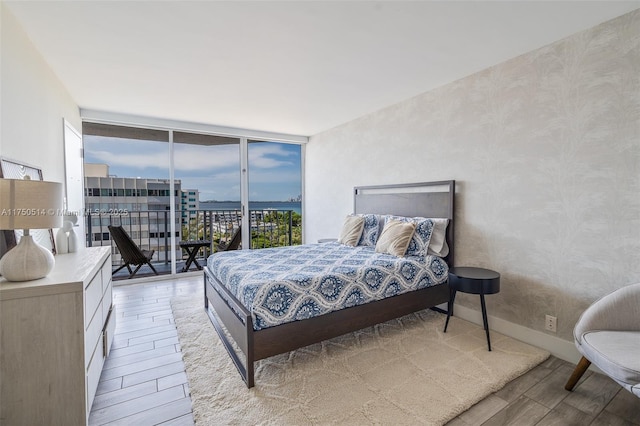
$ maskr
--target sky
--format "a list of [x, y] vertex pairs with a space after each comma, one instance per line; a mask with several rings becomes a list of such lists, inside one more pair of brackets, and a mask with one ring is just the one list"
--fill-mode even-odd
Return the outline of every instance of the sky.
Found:
[[[240, 145], [227, 145], [205, 146], [175, 143], [174, 148], [175, 178], [181, 180], [183, 189], [199, 189], [201, 201], [215, 200], [220, 201], [240, 201]], [[249, 142], [249, 201], [284, 201], [301, 195], [301, 145], [270, 142]], [[85, 135], [84, 139], [85, 163], [99, 163], [109, 165], [109, 174], [118, 177], [131, 177], [169, 179], [169, 144], [165, 142], [157, 142]]]

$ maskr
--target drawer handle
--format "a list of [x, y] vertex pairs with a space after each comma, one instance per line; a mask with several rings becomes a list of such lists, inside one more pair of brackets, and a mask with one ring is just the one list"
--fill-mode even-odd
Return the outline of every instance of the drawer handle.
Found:
[[103, 350], [103, 358], [107, 358], [108, 344], [109, 339], [108, 337], [108, 333], [107, 324], [109, 323], [111, 315], [113, 311], [113, 306], [109, 309], [109, 313], [105, 322], [105, 323], [102, 335], [103, 339], [102, 338]]

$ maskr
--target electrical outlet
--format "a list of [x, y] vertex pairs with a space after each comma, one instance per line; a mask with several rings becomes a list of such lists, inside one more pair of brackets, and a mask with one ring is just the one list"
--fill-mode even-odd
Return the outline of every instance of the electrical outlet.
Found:
[[557, 331], [557, 319], [555, 316], [547, 315], [545, 317], [545, 329], [554, 333]]

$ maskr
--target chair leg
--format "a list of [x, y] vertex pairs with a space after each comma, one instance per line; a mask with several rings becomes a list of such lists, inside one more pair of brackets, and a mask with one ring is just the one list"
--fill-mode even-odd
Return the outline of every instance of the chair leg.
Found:
[[119, 271], [126, 267], [128, 267], [128, 265], [126, 264], [124, 265], [122, 265], [114, 271], [113, 270], [112, 275], [117, 273]]
[[128, 278], [129, 279], [133, 277], [143, 265], [144, 264], [140, 264], [138, 265], [137, 265], [136, 269], [132, 272]]
[[566, 384], [564, 388], [568, 391], [572, 391], [575, 386], [585, 372], [588, 368], [590, 366], [591, 362], [583, 356], [580, 360]]
[[150, 267], [153, 271], [155, 275], [158, 275], [158, 273], [151, 263], [149, 262], [147, 262], [147, 265], [150, 266]]

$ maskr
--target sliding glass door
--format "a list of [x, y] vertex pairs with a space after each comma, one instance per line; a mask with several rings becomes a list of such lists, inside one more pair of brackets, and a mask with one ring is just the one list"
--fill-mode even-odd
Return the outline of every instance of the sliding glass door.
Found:
[[[168, 131], [112, 126], [100, 124], [83, 123], [85, 190], [85, 215], [86, 241], [88, 246], [112, 245], [112, 263], [118, 267], [126, 264], [128, 260], [123, 254], [129, 251], [123, 244], [129, 244], [128, 240], [115, 240], [109, 226], [120, 226], [130, 239], [131, 249], [149, 256], [151, 262], [158, 273], [170, 273], [172, 262], [180, 236], [171, 225], [170, 207], [178, 198], [180, 188], [173, 188], [170, 179], [170, 148]], [[136, 273], [136, 277], [154, 274], [150, 267], [144, 266]], [[128, 278], [133, 275], [124, 267], [113, 278]]]
[[[273, 247], [302, 244], [302, 145], [185, 131], [141, 128], [97, 123], [83, 123], [83, 134], [85, 157], [85, 194], [87, 245], [112, 245], [114, 269], [127, 264], [108, 226], [122, 226], [138, 249], [150, 255], [155, 269], [159, 274], [197, 271], [203, 267], [208, 256], [215, 251]], [[154, 270], [144, 265], [134, 277], [154, 275]], [[125, 266], [114, 278], [129, 278], [131, 274]]]
[[178, 261], [177, 272], [186, 272], [196, 270], [201, 267], [212, 252], [226, 247], [241, 230], [242, 214], [241, 203], [240, 138], [173, 131], [173, 159], [174, 183], [181, 186], [181, 198], [180, 205], [175, 207], [181, 228], [182, 239], [179, 243], [182, 249], [182, 254]]

